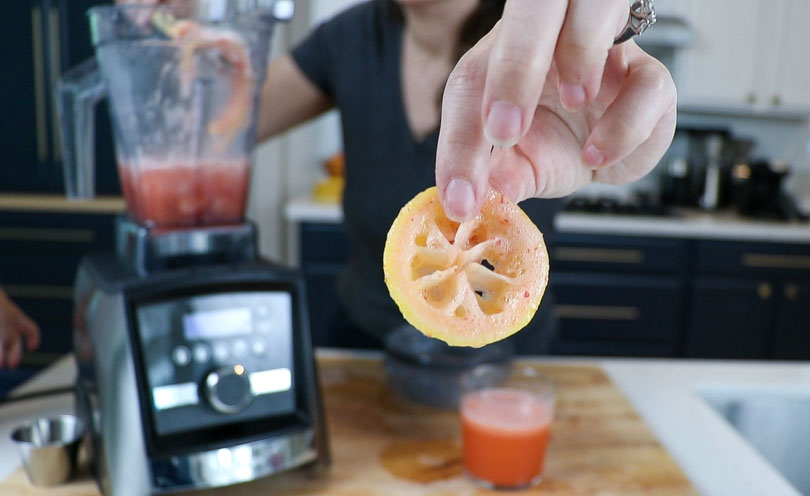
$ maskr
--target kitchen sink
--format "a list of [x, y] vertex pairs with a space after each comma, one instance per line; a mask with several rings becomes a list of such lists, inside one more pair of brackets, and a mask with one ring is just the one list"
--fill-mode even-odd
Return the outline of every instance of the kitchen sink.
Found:
[[755, 389], [736, 387], [701, 388], [698, 393], [718, 412], [777, 470], [802, 494], [810, 495], [810, 471], [807, 466], [810, 462], [810, 387], [769, 387]]

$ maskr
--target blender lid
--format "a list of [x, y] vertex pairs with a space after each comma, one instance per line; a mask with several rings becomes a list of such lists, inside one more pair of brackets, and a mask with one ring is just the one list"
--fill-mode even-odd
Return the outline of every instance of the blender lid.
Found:
[[487, 345], [481, 348], [457, 347], [450, 346], [440, 340], [426, 336], [410, 325], [404, 325], [391, 331], [386, 337], [384, 342], [386, 354], [390, 357], [410, 364], [449, 371], [467, 369], [484, 364], [508, 361], [514, 355], [514, 348], [509, 342], [501, 341]]

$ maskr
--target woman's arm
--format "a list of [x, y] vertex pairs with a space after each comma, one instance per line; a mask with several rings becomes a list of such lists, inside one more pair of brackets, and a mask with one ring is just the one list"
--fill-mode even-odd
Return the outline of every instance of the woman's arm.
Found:
[[272, 61], [267, 71], [267, 75], [261, 91], [261, 101], [258, 125], [258, 140], [261, 142], [289, 129], [294, 126], [319, 115], [334, 107], [332, 100], [313, 84], [302, 72], [288, 53]]

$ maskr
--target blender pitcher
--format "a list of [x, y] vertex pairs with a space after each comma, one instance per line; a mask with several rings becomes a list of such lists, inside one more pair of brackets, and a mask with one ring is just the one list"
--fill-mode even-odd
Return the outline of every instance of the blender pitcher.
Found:
[[265, 73], [272, 30], [276, 21], [290, 19], [293, 8], [292, 0], [174, 0], [158, 5], [97, 6], [88, 11], [95, 57], [67, 72], [57, 84], [62, 138], [66, 191], [69, 198], [91, 198], [94, 194], [94, 105], [106, 96], [109, 102], [120, 181], [130, 217], [138, 224], [150, 228], [199, 227], [239, 223], [244, 219], [257, 116], [259, 93]]

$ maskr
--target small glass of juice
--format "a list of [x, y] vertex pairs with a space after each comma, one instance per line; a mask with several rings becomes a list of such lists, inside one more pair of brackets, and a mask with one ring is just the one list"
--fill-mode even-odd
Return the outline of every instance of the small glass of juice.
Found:
[[461, 380], [463, 390], [460, 407], [462, 431], [463, 460], [468, 475], [484, 487], [502, 489], [519, 489], [534, 486], [541, 481], [553, 415], [555, 392], [555, 384], [551, 378], [530, 367], [516, 367], [504, 383], [496, 387], [486, 386], [479, 378], [487, 376], [486, 364], [474, 369]]

